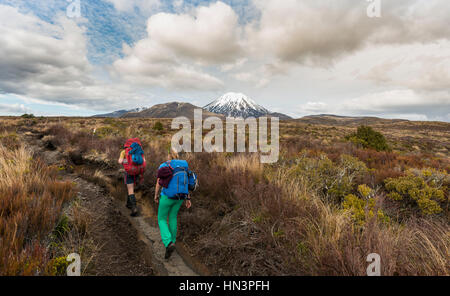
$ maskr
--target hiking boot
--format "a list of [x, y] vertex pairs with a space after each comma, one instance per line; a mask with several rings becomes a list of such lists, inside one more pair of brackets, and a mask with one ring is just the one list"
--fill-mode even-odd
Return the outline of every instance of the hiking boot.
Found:
[[136, 199], [134, 194], [133, 194], [129, 196], [131, 208], [131, 215], [132, 217], [136, 217], [138, 213], [137, 206], [137, 204]]
[[138, 211], [136, 206], [133, 206], [131, 209], [131, 214], [129, 214], [133, 217], [136, 217], [138, 215]]
[[130, 199], [130, 195], [128, 195], [127, 198], [126, 207], [129, 209], [133, 208], [132, 207], [131, 200]]
[[165, 255], [165, 259], [169, 259], [175, 249], [175, 245], [172, 243], [170, 243], [166, 249]]

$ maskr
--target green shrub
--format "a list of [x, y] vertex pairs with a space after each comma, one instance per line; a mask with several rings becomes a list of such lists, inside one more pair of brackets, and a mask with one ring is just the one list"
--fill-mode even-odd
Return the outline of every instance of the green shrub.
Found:
[[[345, 197], [343, 204], [343, 208], [351, 212], [352, 218], [356, 224], [360, 225], [364, 225], [366, 221], [366, 217], [370, 219], [374, 217], [376, 208], [376, 200], [373, 198], [366, 200], [359, 198], [352, 194], [350, 194]], [[388, 222], [389, 218], [385, 215], [381, 209], [376, 210], [378, 221]]]
[[319, 155], [319, 157], [313, 158], [307, 157], [304, 151], [297, 160], [297, 165], [291, 170], [290, 174], [297, 178], [305, 179], [311, 188], [311, 189], [327, 199], [339, 202], [347, 195], [353, 191], [354, 183], [356, 177], [365, 174], [368, 170], [365, 164], [352, 156], [346, 155], [342, 155], [338, 162], [336, 164], [324, 154]]
[[360, 126], [357, 128], [357, 132], [346, 137], [346, 139], [352, 142], [365, 148], [369, 148], [374, 149], [378, 151], [386, 151], [390, 150], [385, 138], [382, 134], [374, 130], [369, 126]]
[[66, 275], [69, 262], [67, 261], [67, 257], [63, 256], [62, 257], [58, 257], [53, 259], [49, 262], [49, 271], [50, 275], [57, 276], [62, 276]]
[[373, 197], [374, 190], [368, 186], [364, 184], [362, 184], [358, 186], [358, 192], [362, 198], [366, 198], [365, 199]]
[[362, 226], [368, 221], [366, 220], [374, 217], [376, 212], [377, 217], [378, 221], [381, 221], [386, 223], [389, 222], [389, 219], [384, 213], [381, 209], [376, 209], [376, 200], [373, 196], [375, 191], [368, 186], [363, 184], [358, 186], [358, 193], [359, 197], [353, 194], [350, 194], [345, 197], [342, 206], [344, 210], [350, 211], [353, 221], [358, 225]]
[[127, 124], [125, 124], [125, 123], [121, 121], [116, 119], [116, 120], [113, 119], [111, 123], [111, 127], [112, 126], [116, 128], [120, 131], [123, 132], [127, 128]]
[[300, 241], [297, 244], [297, 251], [300, 256], [305, 256], [309, 253], [309, 249], [307, 245], [304, 242]]
[[23, 118], [28, 119], [35, 118], [34, 114], [24, 114], [20, 116]]
[[103, 120], [103, 124], [107, 125], [111, 125], [114, 124], [115, 120], [112, 118], [106, 118]]
[[163, 124], [159, 121], [158, 121], [154, 124], [153, 129], [157, 131], [162, 131], [164, 128]]
[[102, 126], [104, 127], [97, 128], [96, 133], [97, 136], [101, 138], [104, 138], [110, 136], [115, 136], [119, 135], [119, 134], [116, 129], [113, 128], [109, 126]]
[[[407, 205], [417, 206], [423, 214], [428, 215], [437, 214], [442, 212], [441, 202], [442, 203], [449, 200], [446, 196], [447, 189], [443, 182], [437, 182], [435, 178], [430, 178], [430, 170], [426, 169], [415, 173], [410, 171], [407, 176], [396, 178], [389, 178], [385, 180], [385, 187], [388, 192], [387, 196], [393, 200], [398, 201], [402, 201]], [[441, 173], [444, 174], [448, 176], [445, 172]]]
[[54, 234], [57, 238], [61, 238], [70, 230], [69, 219], [66, 215], [63, 215], [58, 222], [53, 232]]

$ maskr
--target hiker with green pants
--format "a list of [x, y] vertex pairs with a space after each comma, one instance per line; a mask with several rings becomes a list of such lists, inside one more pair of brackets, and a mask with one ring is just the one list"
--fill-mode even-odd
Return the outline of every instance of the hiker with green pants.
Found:
[[[191, 172], [188, 167], [188, 163], [184, 160], [179, 160], [179, 155], [175, 150], [169, 150], [168, 161], [159, 166], [154, 199], [156, 203], [159, 203], [158, 212], [158, 220], [162, 241], [166, 249], [165, 258], [168, 260], [175, 248], [177, 232], [177, 215], [184, 201], [186, 201], [186, 206], [189, 210], [192, 204], [190, 198], [189, 190], [195, 189], [197, 183], [197, 179], [195, 173]], [[159, 200], [159, 193], [161, 189], [161, 194]]]

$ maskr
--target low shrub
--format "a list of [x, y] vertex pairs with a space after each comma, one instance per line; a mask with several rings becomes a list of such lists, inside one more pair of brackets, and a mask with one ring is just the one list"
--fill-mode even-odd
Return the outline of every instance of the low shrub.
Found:
[[63, 215], [58, 222], [54, 230], [53, 229], [53, 233], [56, 237], [60, 238], [64, 236], [66, 232], [68, 232], [70, 229], [69, 220], [67, 216], [65, 215]]
[[385, 187], [388, 192], [387, 196], [393, 200], [398, 201], [403, 201], [408, 206], [417, 206], [420, 210], [422, 214], [429, 215], [441, 213], [443, 209], [441, 206], [444, 202], [448, 202], [447, 187], [444, 183], [448, 178], [448, 174], [429, 169], [424, 169], [415, 174], [411, 170], [407, 176], [396, 178], [389, 178], [385, 180]]
[[97, 128], [96, 133], [97, 136], [101, 138], [104, 138], [110, 136], [114, 136], [119, 134], [117, 130], [115, 128], [108, 126], [102, 126], [104, 127]]
[[378, 151], [386, 151], [390, 150], [390, 149], [384, 136], [380, 133], [374, 130], [369, 126], [358, 126], [356, 133], [350, 135], [345, 138], [352, 142], [365, 148], [369, 148], [374, 149]]
[[359, 178], [368, 172], [368, 170], [365, 164], [352, 156], [342, 154], [337, 163], [330, 160], [325, 154], [321, 154], [317, 157], [307, 157], [307, 152], [303, 151], [297, 161], [297, 165], [290, 170], [291, 175], [298, 179], [306, 178], [307, 181], [310, 187], [321, 196], [328, 200], [339, 202], [347, 195], [353, 191], [356, 179]]
[[375, 191], [366, 185], [363, 184], [358, 186], [358, 196], [351, 194], [347, 195], [344, 200], [342, 205], [344, 210], [350, 211], [353, 220], [357, 225], [362, 226], [369, 220], [375, 217], [380, 221], [388, 223], [389, 219], [380, 208], [377, 208], [376, 199], [373, 195]]
[[159, 121], [158, 121], [154, 124], [153, 129], [153, 130], [160, 131], [162, 131], [164, 128], [163, 124]]
[[47, 273], [53, 276], [62, 276], [66, 275], [67, 270], [69, 263], [67, 260], [67, 257], [63, 256], [55, 258], [53, 258], [49, 263], [47, 269]]

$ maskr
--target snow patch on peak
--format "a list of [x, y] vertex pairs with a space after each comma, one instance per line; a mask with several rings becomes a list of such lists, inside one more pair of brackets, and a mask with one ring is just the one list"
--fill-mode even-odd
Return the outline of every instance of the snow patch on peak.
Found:
[[253, 101], [244, 94], [240, 93], [230, 92], [225, 94], [215, 101], [222, 103], [223, 104], [230, 102], [239, 102], [246, 101], [254, 103]]
[[245, 118], [250, 117], [260, 117], [266, 115], [271, 112], [259, 105], [254, 101], [245, 95], [241, 93], [230, 92], [225, 94], [216, 100], [204, 107], [208, 111], [224, 115], [230, 117], [241, 117]]

